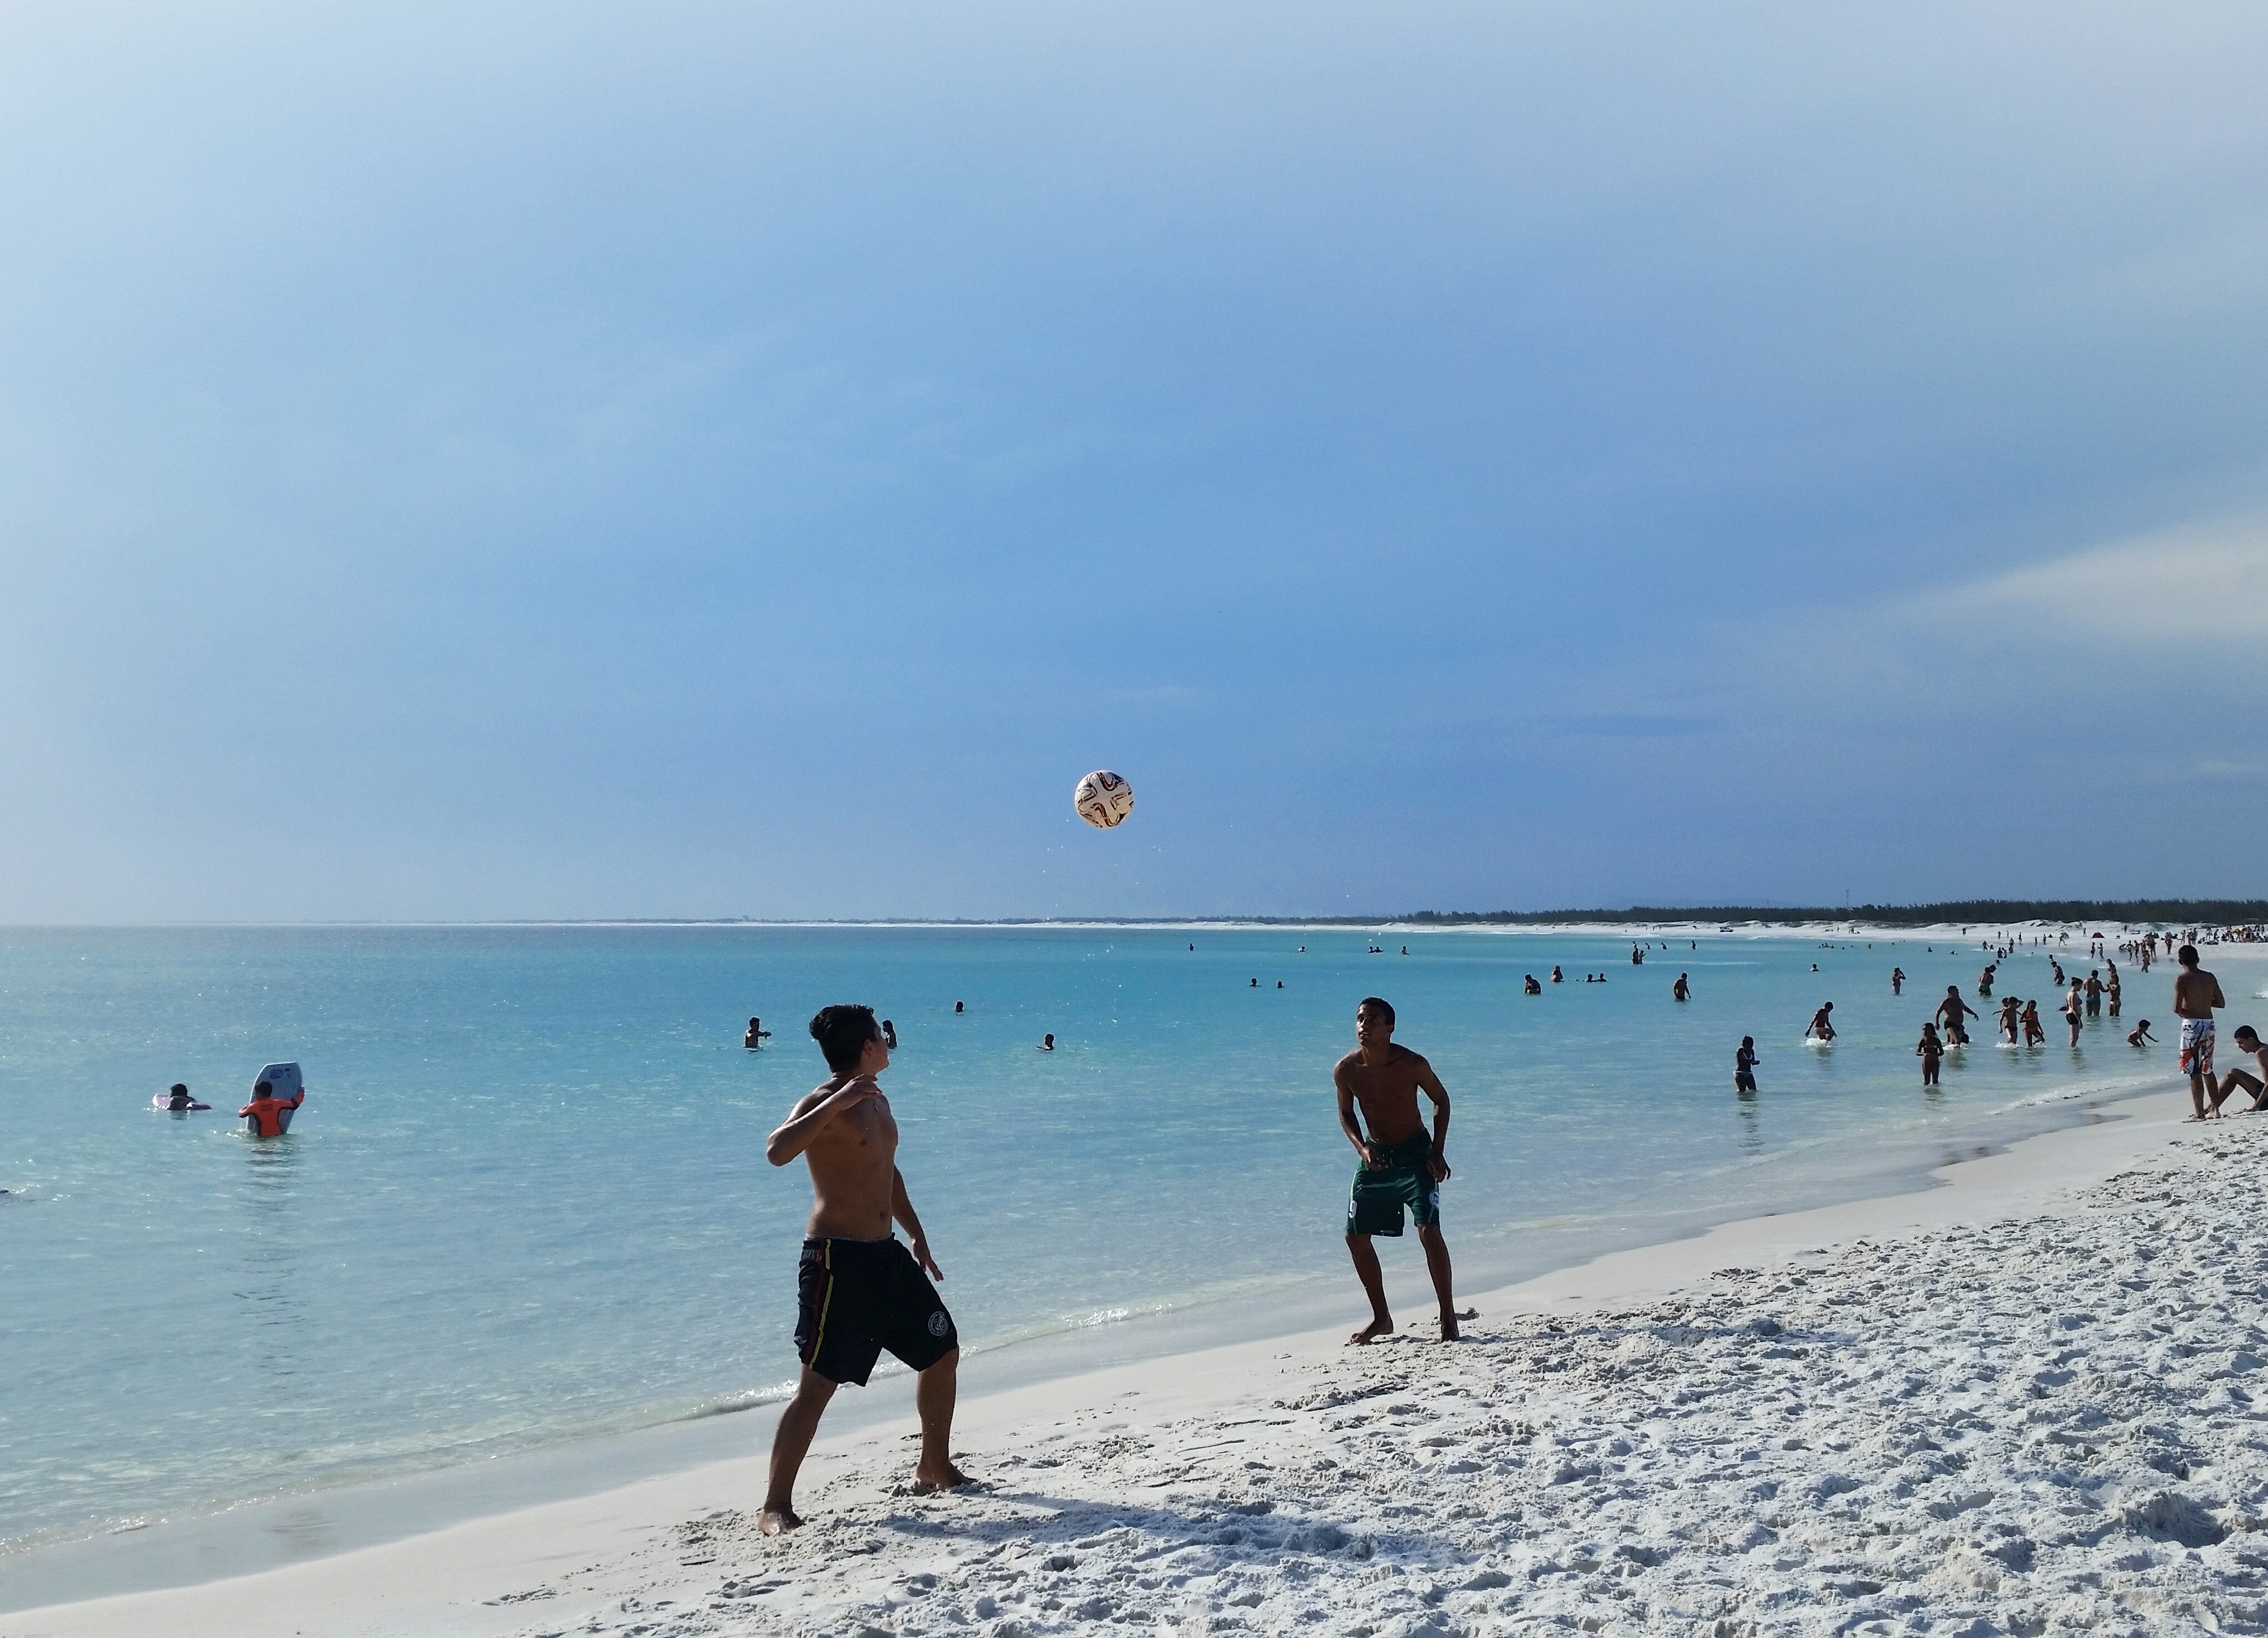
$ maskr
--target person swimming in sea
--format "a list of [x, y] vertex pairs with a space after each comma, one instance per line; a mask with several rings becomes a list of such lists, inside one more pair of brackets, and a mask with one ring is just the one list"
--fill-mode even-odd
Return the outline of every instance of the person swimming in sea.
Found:
[[1673, 998], [1675, 1002], [1683, 1003], [1690, 999], [1690, 987], [1687, 974], [1681, 973], [1673, 987]]
[[880, 1025], [885, 1044], [890, 1051], [895, 1052], [900, 1049], [893, 1022], [887, 1019], [882, 1019]]
[[1831, 1001], [1824, 1003], [1815, 1013], [1806, 1032], [1806, 1039], [1815, 1039], [1823, 1043], [1831, 1043], [1837, 1036], [1830, 1017], [1834, 1004]]
[[1557, 984], [1564, 981], [1564, 977], [1561, 967], [1555, 965], [1551, 971], [1551, 982]]
[[262, 1138], [284, 1135], [284, 1120], [287, 1113], [298, 1109], [304, 1102], [306, 1095], [304, 1088], [287, 1101], [275, 1098], [271, 1083], [264, 1080], [255, 1083], [254, 1100], [239, 1110], [239, 1116], [249, 1120], [252, 1135]]
[[2038, 1014], [2036, 1001], [2029, 999], [2024, 1003], [2021, 1018], [2024, 1032], [2024, 1045], [2029, 1047], [2044, 1045], [2045, 1036], [2043, 1025]]
[[2146, 1018], [2139, 1021], [2136, 1029], [2126, 1036], [2127, 1044], [2139, 1048], [2157, 1044], [2154, 1037], [2150, 1034], [2151, 1022]]
[[1754, 1070], [1760, 1060], [1755, 1049], [1753, 1036], [1744, 1036], [1735, 1055], [1735, 1081], [1736, 1092], [1753, 1094], [1757, 1091]]
[[762, 1030], [760, 1017], [751, 1017], [744, 1034], [743, 1047], [753, 1050], [759, 1048], [762, 1040], [770, 1038], [771, 1032]]
[[1050, 1032], [1044, 1035], [1037, 1049], [1045, 1052], [1052, 1052], [1056, 1050], [1054, 1035]]
[[1531, 973], [1524, 976], [1524, 993], [1529, 995], [1540, 995], [1543, 992], [1543, 984]]
[[166, 1107], [172, 1112], [191, 1112], [208, 1111], [210, 1105], [193, 1100], [186, 1083], [174, 1083], [169, 1090], [169, 1098]]
[[1935, 1022], [1924, 1023], [1920, 1039], [1914, 1051], [1922, 1059], [1922, 1081], [1925, 1088], [1939, 1085], [1940, 1063], [1945, 1048], [1938, 1035]]

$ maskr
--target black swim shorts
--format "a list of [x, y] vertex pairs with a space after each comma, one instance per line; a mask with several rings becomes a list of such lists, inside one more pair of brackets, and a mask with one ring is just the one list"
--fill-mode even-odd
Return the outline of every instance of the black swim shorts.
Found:
[[798, 1272], [798, 1313], [795, 1335], [799, 1358], [816, 1373], [832, 1382], [865, 1385], [880, 1352], [885, 1348], [917, 1372], [927, 1369], [957, 1347], [957, 1332], [948, 1311], [907, 1247], [893, 1238], [876, 1240], [814, 1238], [805, 1239]]
[[1401, 1236], [1405, 1205], [1419, 1227], [1438, 1225], [1440, 1219], [1440, 1185], [1430, 1174], [1432, 1140], [1423, 1131], [1399, 1144], [1374, 1146], [1388, 1164], [1380, 1171], [1359, 1164], [1349, 1194], [1345, 1231], [1349, 1234]]

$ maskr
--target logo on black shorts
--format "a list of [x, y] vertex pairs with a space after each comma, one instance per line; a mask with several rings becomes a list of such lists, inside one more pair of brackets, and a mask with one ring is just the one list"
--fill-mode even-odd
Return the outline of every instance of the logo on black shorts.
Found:
[[950, 1320], [945, 1311], [940, 1310], [933, 1312], [927, 1323], [928, 1328], [932, 1337], [944, 1338], [950, 1326]]

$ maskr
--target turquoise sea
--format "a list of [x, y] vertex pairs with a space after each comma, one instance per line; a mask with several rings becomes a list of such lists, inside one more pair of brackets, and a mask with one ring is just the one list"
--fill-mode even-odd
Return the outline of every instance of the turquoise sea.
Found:
[[[809, 1196], [802, 1170], [766, 1165], [763, 1136], [825, 1071], [803, 1022], [827, 1002], [865, 1000], [895, 1021], [903, 1047], [885, 1081], [902, 1129], [902, 1168], [929, 1229], [965, 1342], [964, 1393], [1010, 1375], [1020, 1348], [1056, 1333], [1101, 1327], [1135, 1353], [1147, 1338], [1246, 1335], [1360, 1313], [1339, 1232], [1352, 1155], [1335, 1128], [1330, 1072], [1366, 994], [1397, 1006], [1400, 1041], [1430, 1056], [1454, 1098], [1444, 1220], [1465, 1291], [1728, 1218], [1863, 1194], [1959, 1155], [2076, 1117], [2083, 1102], [2169, 1083], [2172, 1049], [2137, 1054], [2106, 1022], [2090, 1024], [2080, 1049], [1970, 1047], [1926, 1094], [1911, 1047], [1948, 982], [1970, 989], [1982, 959], [1975, 943], [1705, 936], [1631, 965], [1626, 937], [1292, 929], [638, 927], [4, 930], [0, 944], [0, 1542], [8, 1549], [764, 1402], [792, 1378], [795, 1255]], [[262, 1061], [301, 1062], [309, 1098], [288, 1138], [255, 1142], [231, 1116]], [[2008, 963], [2000, 991], [2051, 1000], [2044, 956]], [[2126, 1017], [2168, 1017], [2164, 973], [2128, 982]], [[1744, 1032], [1762, 1052], [1759, 1096], [1734, 1097], [1731, 1058]], [[180, 1079], [215, 1111], [185, 1117], [151, 1110], [150, 1096]], [[1812, 1009], [1831, 998], [1844, 1035], [1830, 1050], [1801, 1044]], [[1383, 1248], [1398, 1291], [1418, 1290], [1415, 1238]], [[1558, 964], [1572, 981], [1523, 996], [1521, 978]], [[760, 1053], [740, 1045], [750, 1013], [777, 1032]]]

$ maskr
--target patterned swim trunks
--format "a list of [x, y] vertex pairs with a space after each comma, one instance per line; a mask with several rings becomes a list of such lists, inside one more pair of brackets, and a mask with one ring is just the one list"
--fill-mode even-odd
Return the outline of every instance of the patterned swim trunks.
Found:
[[2184, 1018], [2180, 1021], [2179, 1069], [2183, 1075], [2212, 1076], [2214, 1039], [2214, 1020]]

